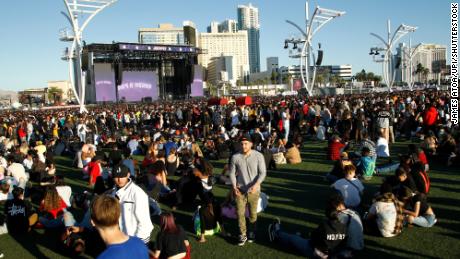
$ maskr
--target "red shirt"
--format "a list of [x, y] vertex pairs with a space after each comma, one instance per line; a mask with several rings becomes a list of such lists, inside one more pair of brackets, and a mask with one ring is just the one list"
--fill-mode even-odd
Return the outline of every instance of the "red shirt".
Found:
[[425, 125], [430, 126], [434, 125], [436, 123], [438, 115], [438, 113], [435, 107], [430, 107], [425, 113], [423, 119]]
[[19, 138], [23, 138], [26, 137], [26, 133], [24, 129], [21, 127], [18, 129], [18, 134]]
[[[45, 211], [52, 215], [53, 219], [56, 219], [59, 214], [67, 207], [66, 203], [61, 199], [60, 200], [60, 207], [56, 209], [54, 209], [50, 211]], [[44, 206], [42, 201], [40, 208], [41, 212], [42, 211], [44, 210]]]
[[341, 159], [340, 158], [341, 153], [340, 150], [346, 145], [340, 142], [334, 142], [336, 141], [332, 142], [331, 142], [328, 147], [328, 160], [336, 161]]
[[99, 163], [95, 162], [91, 162], [88, 164], [88, 168], [90, 179], [90, 184], [93, 185], [95, 184], [97, 177], [99, 177], [101, 174], [101, 168]]
[[422, 151], [418, 153], [418, 158], [423, 165], [429, 164], [428, 163], [428, 161], [426, 156], [424, 152], [425, 151]]

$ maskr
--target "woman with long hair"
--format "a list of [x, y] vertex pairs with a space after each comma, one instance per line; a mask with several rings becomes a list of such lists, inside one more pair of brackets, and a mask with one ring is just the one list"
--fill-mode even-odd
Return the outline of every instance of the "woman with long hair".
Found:
[[190, 250], [190, 245], [188, 241], [184, 230], [180, 225], [176, 225], [174, 217], [172, 213], [167, 212], [160, 215], [160, 231], [157, 236], [155, 249], [154, 250], [153, 258], [158, 258], [177, 259], [188, 258], [185, 256], [189, 256]]
[[67, 206], [63, 199], [60, 196], [55, 186], [51, 186], [46, 189], [42, 202], [41, 202], [39, 210], [41, 215], [39, 218], [39, 221], [44, 227], [49, 228], [54, 228], [64, 226], [72, 226], [76, 223], [72, 214], [66, 210]]

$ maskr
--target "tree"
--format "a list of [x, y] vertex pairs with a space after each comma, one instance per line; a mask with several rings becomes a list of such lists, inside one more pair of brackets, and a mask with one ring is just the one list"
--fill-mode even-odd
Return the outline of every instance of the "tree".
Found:
[[423, 73], [424, 69], [425, 69], [421, 63], [418, 63], [416, 67], [416, 69], [414, 73], [417, 75], [418, 75], [418, 81], [421, 82], [422, 80], [421, 81], [421, 76]]
[[425, 79], [425, 84], [428, 84], [428, 76], [430, 72], [429, 68], [424, 68], [422, 72], [423, 76]]
[[316, 83], [320, 86], [325, 82], [325, 78], [323, 74], [319, 74], [317, 75], [316, 76], [316, 80], [315, 78]]
[[61, 89], [57, 87], [52, 87], [48, 89], [48, 100], [53, 100], [53, 103], [57, 103], [56, 102], [61, 100], [63, 92], [62, 89]]
[[374, 80], [373, 80], [375, 83], [375, 85], [379, 85], [382, 80], [382, 77], [378, 75], [376, 75], [375, 77], [374, 75]]
[[363, 68], [360, 73], [359, 71], [355, 76], [355, 79], [359, 82], [363, 82], [367, 80], [366, 72]]
[[272, 84], [277, 84], [278, 82], [278, 74], [274, 69], [271, 74], [271, 75], [270, 79]]

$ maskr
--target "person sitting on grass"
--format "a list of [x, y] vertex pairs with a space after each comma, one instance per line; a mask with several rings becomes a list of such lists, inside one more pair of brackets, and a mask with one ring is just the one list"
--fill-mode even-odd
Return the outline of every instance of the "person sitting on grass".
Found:
[[272, 242], [277, 242], [287, 249], [292, 249], [304, 256], [311, 258], [329, 258], [339, 254], [347, 246], [347, 225], [342, 223], [338, 218], [338, 205], [334, 199], [329, 199], [326, 210], [325, 209], [326, 218], [311, 234], [311, 239], [305, 239], [296, 234], [289, 234], [281, 230], [281, 223], [278, 219], [268, 227], [269, 240]]
[[221, 207], [216, 201], [213, 194], [210, 192], [203, 196], [202, 207], [199, 207], [197, 217], [194, 221], [194, 227], [196, 231], [199, 236], [199, 242], [202, 243], [206, 242], [205, 235], [212, 235], [220, 232], [223, 236], [227, 235], [225, 233], [221, 212]]
[[24, 200], [24, 190], [20, 187], [14, 187], [12, 193], [13, 195], [13, 199], [7, 201], [4, 207], [8, 232], [12, 235], [22, 235], [28, 233], [33, 225], [38, 222], [38, 215], [34, 211], [32, 206], [29, 202]]
[[38, 222], [46, 228], [55, 228], [60, 227], [65, 225], [66, 227], [74, 225], [75, 221], [72, 214], [66, 210], [67, 206], [63, 199], [59, 195], [55, 186], [50, 186], [46, 188], [44, 197], [40, 205], [39, 211], [41, 215]]
[[121, 209], [117, 199], [108, 195], [100, 195], [95, 198], [91, 206], [91, 223], [96, 228], [102, 239], [107, 246], [106, 250], [97, 257], [99, 259], [120, 258], [132, 259], [130, 258], [143, 259], [149, 259], [149, 252], [143, 241], [136, 237], [130, 236], [127, 235], [120, 230], [119, 223], [119, 219], [121, 215]]
[[355, 209], [359, 207], [361, 203], [361, 198], [363, 193], [364, 187], [359, 179], [355, 178], [356, 167], [352, 165], [348, 165], [344, 167], [344, 178], [338, 180], [331, 186], [340, 193], [344, 200], [345, 206], [348, 208]]
[[370, 180], [372, 177], [375, 171], [375, 160], [370, 154], [370, 149], [367, 147], [363, 147], [361, 157], [358, 161], [357, 166], [357, 175], [361, 177], [365, 180]]
[[157, 236], [154, 252], [149, 256], [156, 259], [163, 258], [175, 259], [184, 258], [190, 253], [190, 244], [187, 238], [184, 229], [180, 225], [176, 225], [174, 217], [171, 213], [162, 213], [160, 216], [160, 231]]
[[398, 235], [402, 232], [404, 219], [403, 208], [404, 204], [398, 200], [396, 196], [392, 192], [392, 186], [387, 183], [383, 183], [380, 188], [379, 195], [375, 198], [367, 215], [363, 219], [366, 233], [386, 237], [393, 237]]
[[344, 200], [342, 196], [337, 194], [330, 197], [331, 201], [337, 208], [339, 221], [347, 226], [347, 246], [346, 250], [348, 250], [348, 254], [352, 255], [364, 249], [364, 245], [363, 226], [360, 216], [356, 211], [349, 209], [345, 208]]
[[340, 160], [340, 155], [342, 151], [342, 149], [347, 145], [343, 143], [342, 144], [340, 137], [336, 135], [334, 135], [329, 142], [327, 150], [327, 156], [328, 160], [330, 160], [335, 161]]
[[407, 172], [404, 168], [400, 167], [394, 172], [396, 173], [392, 176], [388, 177], [385, 181], [387, 183], [391, 185], [394, 193], [397, 193], [399, 189], [405, 187], [409, 188], [412, 192], [416, 192], [417, 191], [417, 187], [413, 178], [411, 174]]
[[419, 148], [414, 144], [410, 144], [409, 147], [409, 156], [411, 157], [412, 161], [412, 163], [421, 162], [424, 167], [424, 171], [427, 172], [429, 171], [429, 164], [426, 156], [424, 151], [420, 148]]
[[299, 149], [296, 145], [291, 142], [288, 142], [286, 146], [287, 151], [286, 152], [285, 157], [287, 161], [287, 163], [292, 164], [300, 164], [302, 161]]
[[420, 193], [428, 194], [430, 189], [430, 179], [426, 171], [425, 170], [426, 168], [422, 162], [416, 162], [412, 167], [411, 173], [410, 173], [415, 183], [417, 191]]
[[427, 201], [427, 195], [419, 193], [415, 194], [408, 188], [401, 188], [398, 192], [398, 197], [404, 204], [404, 213], [406, 217], [407, 223], [423, 227], [432, 227], [437, 221], [436, 217], [431, 207]]
[[352, 161], [350, 159], [349, 161], [348, 153], [346, 152], [342, 152], [341, 155], [341, 159], [335, 162], [334, 166], [331, 172], [326, 175], [326, 179], [331, 184], [335, 183], [338, 179], [342, 179], [344, 176], [344, 167], [348, 165], [352, 165]]

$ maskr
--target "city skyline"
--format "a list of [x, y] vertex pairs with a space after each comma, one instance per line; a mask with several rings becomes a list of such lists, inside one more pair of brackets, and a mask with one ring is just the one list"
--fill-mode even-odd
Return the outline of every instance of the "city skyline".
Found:
[[[311, 1], [311, 5], [318, 5], [322, 7], [346, 11], [346, 15], [326, 26], [315, 36], [314, 45], [321, 41], [325, 54], [323, 64], [335, 65], [352, 64], [354, 74], [364, 69], [381, 75], [381, 65], [373, 63], [368, 53], [370, 48], [380, 44], [368, 33], [373, 32], [386, 37], [386, 20], [391, 19], [393, 31], [401, 23], [420, 27], [417, 31], [410, 35], [413, 43], [433, 43], [449, 46], [449, 1], [406, 1], [402, 2], [390, 1], [380, 2], [378, 6], [365, 0], [353, 1]], [[47, 81], [68, 79], [68, 63], [59, 60], [66, 45], [58, 41], [59, 28], [68, 27], [67, 22], [60, 12], [64, 10], [64, 4], [58, 1], [39, 3], [20, 0], [8, 3], [8, 7], [0, 9], [0, 21], [9, 26], [1, 26], [0, 31], [3, 39], [0, 51], [0, 68], [2, 72], [0, 79], [0, 90], [19, 90], [27, 88], [45, 87]], [[137, 30], [142, 27], [151, 27], [161, 23], [171, 23], [179, 27], [185, 20], [194, 21], [199, 32], [205, 32], [210, 22], [237, 18], [237, 5], [249, 5], [244, 1], [225, 1], [216, 6], [215, 1], [204, 1], [194, 6], [185, 5], [187, 1], [175, 0], [164, 3], [155, 3], [145, 0], [131, 1], [119, 0], [116, 4], [101, 13], [89, 26], [84, 36], [86, 43], [137, 42]], [[271, 56], [279, 57], [280, 66], [297, 65], [299, 61], [288, 58], [289, 52], [283, 49], [284, 40], [289, 37], [299, 36], [293, 27], [285, 23], [286, 18], [302, 25], [304, 17], [304, 0], [294, 0], [287, 3], [269, 3], [262, 1], [250, 1], [259, 9], [260, 21], [260, 59], [264, 60]], [[407, 43], [410, 36], [406, 36], [402, 41]], [[263, 64], [261, 70], [266, 70]]]

